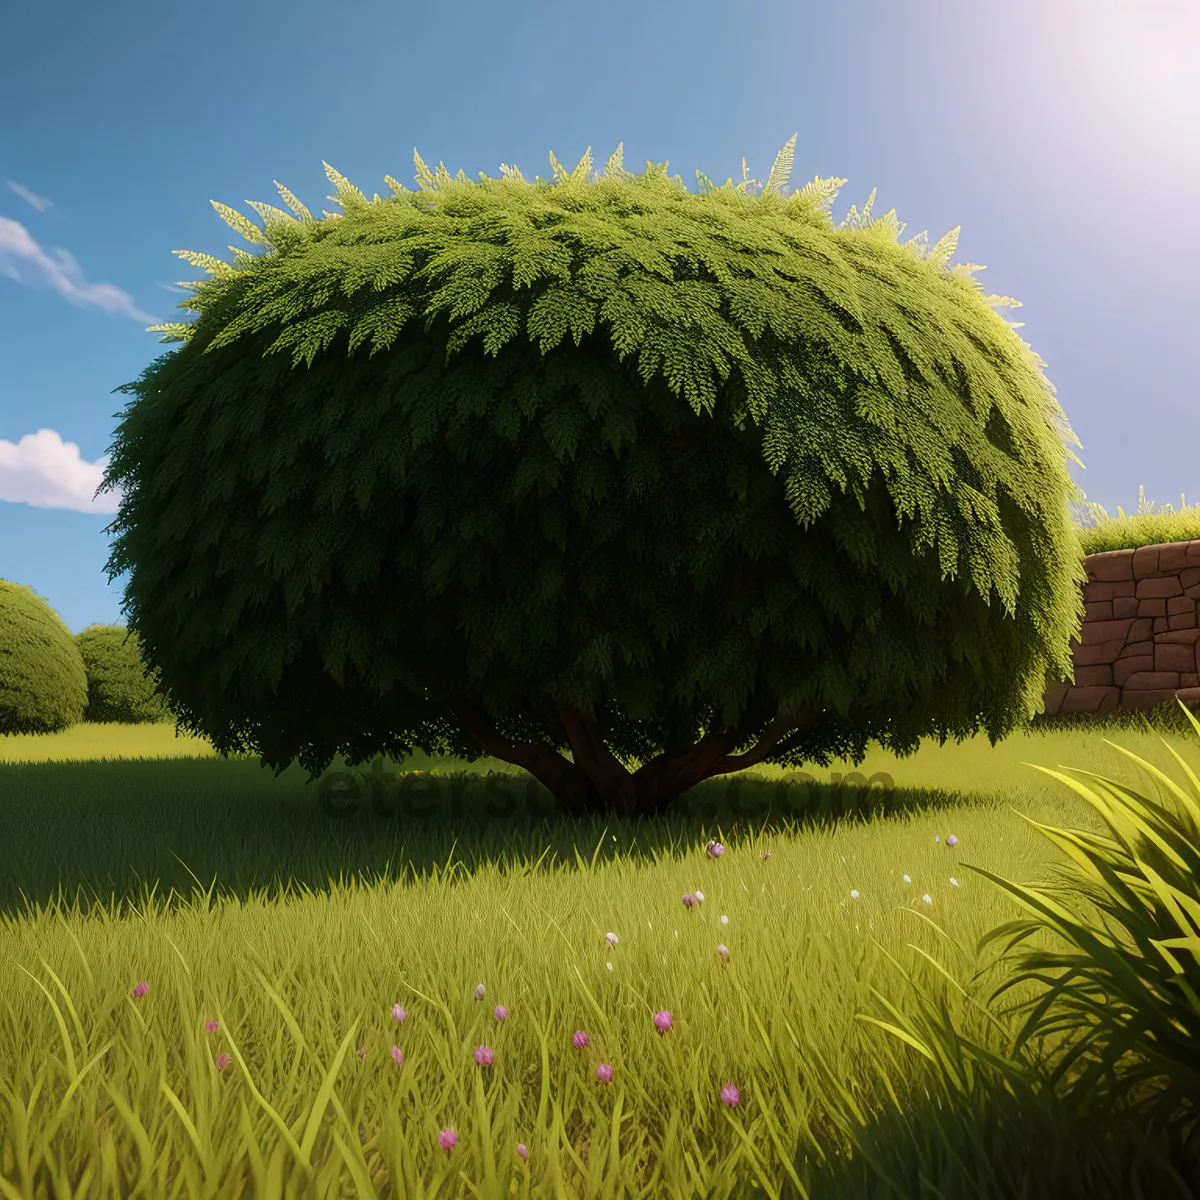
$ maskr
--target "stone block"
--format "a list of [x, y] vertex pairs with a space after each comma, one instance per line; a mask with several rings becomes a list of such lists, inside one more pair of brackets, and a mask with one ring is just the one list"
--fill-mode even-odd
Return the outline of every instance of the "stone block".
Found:
[[1081, 630], [1081, 645], [1086, 645], [1119, 639], [1123, 641], [1130, 640], [1129, 635], [1131, 629], [1135, 622], [1132, 618], [1104, 621], [1085, 621]]
[[1152, 670], [1157, 671], [1171, 671], [1184, 672], [1197, 670], [1197, 654], [1194, 646], [1182, 643], [1162, 643], [1155, 645]]
[[1193, 628], [1197, 626], [1197, 616], [1194, 610], [1189, 613], [1182, 613], [1168, 616], [1168, 630], [1171, 631]]
[[[1139, 606], [1144, 603], [1154, 603], [1153, 601], [1145, 602], [1139, 601], [1134, 597], [1118, 597], [1111, 601], [1113, 618], [1117, 619], [1139, 615]], [[1199, 593], [1200, 588], [1196, 588]]]
[[1124, 685], [1124, 690], [1126, 698], [1131, 691], [1175, 689], [1179, 687], [1179, 673], [1172, 671], [1144, 671], [1131, 674]]
[[[1085, 602], [1084, 621], [1105, 621], [1114, 619], [1114, 605], [1112, 600], [1105, 601]], [[1139, 612], [1131, 615], [1143, 615]]]
[[[1133, 551], [1128, 549], [1098, 553], [1085, 558], [1085, 567], [1089, 580], [1097, 582], [1113, 582], [1133, 579]], [[1197, 565], [1200, 565], [1200, 554], [1197, 554]]]
[[1162, 572], [1179, 572], [1187, 566], [1187, 549], [1190, 542], [1183, 541], [1164, 544], [1159, 547], [1158, 570]]
[[1132, 554], [1132, 573], [1134, 578], [1139, 580], [1153, 575], [1159, 570], [1159, 555], [1160, 547], [1155, 545], [1136, 548]]
[[1194, 599], [1200, 599], [1200, 584], [1196, 584], [1184, 588], [1184, 595]]
[[1071, 685], [1065, 681], [1051, 685], [1045, 694], [1044, 703], [1044, 711], [1048, 714], [1057, 714], [1060, 710], [1064, 698], [1071, 689]]
[[1082, 593], [1085, 603], [1112, 600], [1115, 595], [1114, 590], [1115, 584], [1108, 582], [1089, 582], [1083, 585]]
[[1146, 578], [1141, 579], [1137, 585], [1136, 595], [1139, 600], [1165, 598], [1182, 595], [1183, 588], [1178, 575], [1164, 577]]
[[1160, 633], [1169, 631], [1169, 626], [1167, 616], [1154, 619], [1153, 632], [1156, 636]]
[[1131, 657], [1147, 655], [1152, 656], [1156, 642], [1152, 638], [1124, 645], [1117, 657], [1121, 660]]
[[1200, 673], [1194, 672], [1183, 672], [1180, 676], [1180, 685], [1182, 689], [1200, 687]]
[[1166, 603], [1168, 616], [1174, 615], [1181, 612], [1190, 612], [1194, 613], [1196, 610], [1196, 601], [1186, 596], [1177, 596], [1167, 599]]
[[1102, 685], [1107, 686], [1112, 685], [1116, 682], [1114, 678], [1114, 668], [1112, 664], [1102, 664], [1098, 665], [1082, 667], [1078, 665], [1075, 670], [1075, 681], [1074, 686], [1081, 687]]
[[1138, 606], [1137, 617], [1163, 617], [1167, 616], [1166, 600], [1161, 598], [1141, 599], [1136, 601]]
[[[1121, 653], [1125, 643], [1119, 640], [1115, 640], [1085, 645], [1078, 645], [1073, 648], [1072, 658], [1073, 664], [1076, 668], [1114, 662]], [[1146, 646], [1152, 647], [1154, 642], [1145, 642]]]
[[1139, 618], [1134, 620], [1126, 637], [1126, 642], [1135, 642], [1152, 638], [1154, 633], [1154, 619], [1148, 618]]
[[1059, 711], [1063, 713], [1073, 713], [1080, 712], [1091, 713], [1112, 711], [1118, 705], [1121, 693], [1117, 687], [1099, 686], [1090, 687], [1072, 687], [1065, 697]]
[[1155, 666], [1155, 660], [1153, 655], [1141, 655], [1133, 657], [1120, 659], [1112, 665], [1112, 681], [1116, 686], [1124, 687], [1130, 677], [1134, 674], [1153, 671]]
[[1200, 584], [1200, 567], [1186, 567], [1180, 573], [1180, 581], [1185, 590], [1190, 587]]
[[1156, 635], [1154, 639], [1155, 643], [1190, 643], [1195, 644], [1200, 642], [1200, 629], [1185, 629], [1183, 630], [1165, 631]]

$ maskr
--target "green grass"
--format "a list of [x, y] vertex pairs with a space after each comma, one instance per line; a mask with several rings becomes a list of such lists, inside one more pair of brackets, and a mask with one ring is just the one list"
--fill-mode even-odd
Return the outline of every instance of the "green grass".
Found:
[[[968, 862], [1016, 880], [1044, 879], [1059, 855], [1007, 806], [1044, 821], [1096, 829], [1097, 821], [1066, 789], [1020, 763], [1066, 764], [1129, 780], [1129, 761], [1100, 742], [1093, 729], [1024, 733], [999, 744], [928, 745], [905, 761], [875, 749], [858, 771], [893, 776], [884, 811], [859, 821], [829, 821], [838, 793], [819, 769], [813, 787], [788, 785], [766, 768], [758, 781], [710, 781], [668, 822], [587, 826], [523, 814], [499, 822], [482, 814], [486, 761], [439, 782], [467, 781], [454, 816], [380, 818], [364, 802], [348, 817], [322, 812], [298, 768], [275, 777], [252, 761], [176, 757], [172, 727], [103, 727], [99, 748], [110, 762], [65, 761], [98, 731], [84, 727], [41, 740], [39, 763], [11, 737], [0, 770], [1, 961], [8, 964], [0, 1013], [1, 1173], [21, 1195], [48, 1194], [52, 1176], [130, 1191], [140, 1181], [150, 1194], [236, 1195], [240, 1185], [285, 1194], [472, 1195], [739, 1195], [759, 1180], [762, 1195], [886, 1195], [885, 1174], [935, 1170], [963, 1179], [956, 1157], [974, 1152], [971, 1195], [985, 1195], [977, 1180], [999, 1153], [986, 1139], [1027, 1137], [1038, 1119], [1051, 1124], [1036, 1195], [1064, 1195], [1092, 1157], [1099, 1176], [1132, 1162], [1128, 1148], [1098, 1135], [1098, 1118], [1053, 1107], [999, 1122], [1005, 1096], [981, 1078], [952, 1104], [937, 1071], [855, 1014], [887, 1015], [872, 990], [910, 1011], [914, 995], [884, 952], [910, 967], [921, 990], [939, 995], [939, 976], [906, 946], [919, 945], [967, 982], [978, 936], [1019, 912], [1011, 900], [964, 868]], [[1002, 1052], [1003, 1040], [962, 998], [942, 987], [949, 1014], [983, 1043]], [[1158, 739], [1126, 730], [1113, 739], [1167, 769]], [[525, 802], [526, 777], [498, 770], [492, 778]], [[717, 1094], [730, 1081], [742, 1091], [737, 1108], [722, 1107]], [[659, 1007], [673, 1013], [674, 1028], [661, 1037], [651, 1022]], [[493, 1066], [478, 1068], [472, 1053], [482, 1043], [497, 1051]], [[449, 1155], [435, 1141], [445, 1126], [460, 1136]], [[698, 887], [706, 901], [688, 913], [679, 898]], [[710, 836], [730, 847], [718, 861], [703, 853]], [[1168, 738], [1194, 764], [1195, 738]], [[611, 1085], [593, 1076], [600, 1061], [615, 1068]], [[570, 1043], [578, 1027], [592, 1038], [583, 1052]], [[410, 1014], [401, 1027], [388, 1014], [397, 1002]], [[218, 1073], [213, 1056], [225, 1051], [235, 1061]], [[499, 1002], [511, 1013], [501, 1026], [490, 1013]]]

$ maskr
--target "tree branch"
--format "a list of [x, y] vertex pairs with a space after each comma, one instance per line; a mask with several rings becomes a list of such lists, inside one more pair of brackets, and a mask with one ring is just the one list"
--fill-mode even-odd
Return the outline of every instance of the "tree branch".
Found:
[[590, 792], [589, 781], [583, 770], [543, 743], [513, 741], [500, 735], [494, 723], [480, 706], [464, 696], [460, 696], [451, 701], [451, 707], [464, 729], [484, 753], [527, 770], [541, 782], [573, 812], [584, 815], [589, 809]]
[[606, 745], [603, 732], [594, 716], [560, 702], [558, 706], [558, 714], [571, 745], [575, 762], [589, 777], [599, 792], [622, 809], [628, 808], [632, 811], [635, 792], [634, 778]]
[[793, 748], [795, 743], [814, 723], [821, 713], [814, 709], [806, 709], [798, 722], [796, 718], [776, 718], [769, 726], [757, 744], [749, 750], [739, 755], [726, 755], [724, 759], [710, 774], [717, 775], [741, 770], [756, 765], [773, 752], [780, 753]]

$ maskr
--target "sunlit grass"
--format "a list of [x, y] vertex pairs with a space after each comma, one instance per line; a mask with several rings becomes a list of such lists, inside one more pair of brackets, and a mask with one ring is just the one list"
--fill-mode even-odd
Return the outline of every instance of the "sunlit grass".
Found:
[[[1005, 1038], [907, 946], [920, 946], [963, 983], [973, 974], [975, 940], [1018, 912], [1010, 898], [962, 868], [968, 862], [1015, 880], [1044, 878], [1057, 852], [1007, 806], [1041, 820], [1097, 828], [1086, 806], [1021, 760], [1130, 778], [1128, 761], [1093, 734], [1076, 731], [925, 748], [905, 761], [874, 749], [858, 773], [891, 775], [890, 814], [831, 825], [818, 811], [839, 796], [829, 779], [850, 764], [810, 771], [818, 786], [782, 788], [769, 767], [759, 780], [711, 780], [667, 822], [611, 824], [484, 816], [486, 761], [458, 776], [457, 812], [423, 819], [378, 816], [364, 800], [350, 816], [330, 817], [296, 768], [277, 778], [250, 760], [29, 762], [0, 766], [1, 962], [8, 964], [0, 1011], [0, 1174], [20, 1195], [49, 1194], [50, 1179], [70, 1180], [79, 1194], [129, 1193], [140, 1181], [149, 1194], [232, 1195], [249, 1186], [258, 1194], [671, 1196], [784, 1195], [900, 1195], [862, 1175], [863, 1131], [898, 1120], [888, 1086], [925, 1133], [903, 1127], [918, 1166], [961, 1160], [967, 1141], [1000, 1134], [1001, 1093], [982, 1083], [950, 1104], [940, 1072], [855, 1014], [886, 1016], [877, 997], [910, 1008], [912, 992], [888, 954], [974, 1038], [1002, 1053]], [[105, 727], [104, 757], [168, 757], [145, 748], [170, 727]], [[1083, 1158], [1106, 1150], [1093, 1120], [1091, 1144], [1047, 1098], [1041, 1119], [1060, 1122], [1052, 1153]], [[1162, 766], [1167, 753], [1155, 738], [1125, 730], [1112, 738]], [[524, 803], [531, 793], [524, 776], [511, 771], [491, 777]], [[1069, 1157], [1045, 1174], [1045, 1195], [1061, 1195]], [[105, 905], [74, 907], [75, 889], [99, 893]], [[651, 1016], [669, 1009], [674, 1027], [660, 1036]], [[729, 847], [718, 860], [703, 852], [711, 836]], [[719, 1101], [728, 1082], [741, 1093], [735, 1109]], [[480, 1044], [496, 1051], [492, 1066], [475, 1065]], [[459, 1138], [448, 1154], [436, 1140], [449, 1127]], [[1194, 763], [1194, 739], [1169, 738]], [[688, 912], [680, 897], [699, 890], [705, 901]], [[613, 1066], [610, 1084], [595, 1078], [600, 1062]], [[585, 1050], [571, 1045], [575, 1029], [589, 1033]], [[1040, 1119], [1026, 1097], [1023, 1122]]]

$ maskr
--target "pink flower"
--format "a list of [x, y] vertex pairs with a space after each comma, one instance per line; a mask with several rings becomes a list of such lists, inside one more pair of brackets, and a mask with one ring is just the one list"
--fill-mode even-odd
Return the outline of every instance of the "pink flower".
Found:
[[581, 1030], [576, 1030], [573, 1036], [573, 1045], [577, 1048], [585, 1048], [589, 1043], [589, 1039], [587, 1034]]
[[718, 953], [725, 961], [729, 961], [729, 950], [724, 944], [720, 944], [717, 949]]
[[619, 940], [617, 935], [613, 932], [606, 933], [606, 939], [609, 945], [613, 946], [617, 945]]
[[763, 861], [765, 861], [771, 857], [771, 852], [769, 849], [765, 849], [760, 856]]
[[215, 1020], [210, 1020], [205, 1022], [205, 1027], [208, 1032], [216, 1032], [219, 1027], [219, 1022]]
[[690, 909], [698, 903], [696, 897], [691, 893], [687, 893], [682, 896], [682, 903], [685, 909]]
[[486, 1046], [480, 1046], [475, 1052], [474, 1056], [476, 1063], [482, 1066], [489, 1066], [494, 1062], [495, 1054], [493, 1050]]
[[390, 1052], [392, 1057], [396, 1064], [402, 1066], [405, 1060], [402, 1052], [398, 1046], [393, 1046]]
[[706, 848], [709, 855], [714, 858], [719, 858], [725, 851], [724, 845], [715, 841], [710, 841]]
[[406, 1018], [407, 1015], [405, 1009], [398, 1004], [396, 1004], [392, 1009], [391, 1014], [394, 1019], [399, 1022], [403, 1022]]
[[457, 1135], [454, 1130], [448, 1128], [441, 1131], [438, 1136], [438, 1145], [448, 1153], [457, 1142]]
[[357, 1056], [361, 1059], [365, 1059], [367, 1052], [366, 1047], [360, 1047], [356, 1052]]
[[223, 1071], [229, 1066], [232, 1060], [228, 1053], [221, 1053], [215, 1060], [215, 1064], [218, 1071]]
[[477, 986], [474, 993], [476, 1000], [481, 1000], [487, 991], [485, 987], [482, 983]]
[[519, 1143], [516, 1148], [517, 1155], [524, 1160], [528, 1160], [529, 1154], [527, 1147], [523, 1144]]
[[140, 997], [147, 993], [149, 985], [143, 982], [136, 985], [133, 990], [133, 995], [136, 997]]
[[738, 1105], [740, 1099], [740, 1094], [737, 1088], [733, 1084], [729, 1084], [722, 1088], [720, 1095], [721, 1102], [731, 1107]]
[[656, 1028], [660, 1033], [664, 1033], [672, 1028], [672, 1021], [671, 1014], [666, 1010], [661, 1010], [654, 1015], [654, 1023]]
[[508, 1016], [508, 1010], [503, 1006], [497, 1006], [494, 1010], [494, 1015], [497, 1021], [504, 1021]]
[[599, 1081], [603, 1083], [607, 1083], [611, 1081], [613, 1076], [613, 1068], [607, 1064], [600, 1064], [596, 1070], [596, 1075]]
[[949, 835], [946, 840], [946, 845], [953, 847], [958, 843], [958, 838], [954, 835]]

